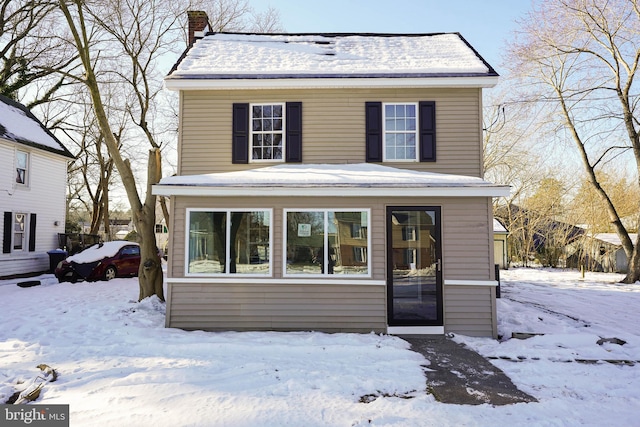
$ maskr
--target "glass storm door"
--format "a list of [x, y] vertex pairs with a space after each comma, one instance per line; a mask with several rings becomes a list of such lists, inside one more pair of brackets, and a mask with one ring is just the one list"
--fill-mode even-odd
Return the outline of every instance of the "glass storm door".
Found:
[[387, 207], [387, 278], [388, 322], [389, 326], [443, 326], [442, 274], [441, 263], [441, 236], [440, 207]]

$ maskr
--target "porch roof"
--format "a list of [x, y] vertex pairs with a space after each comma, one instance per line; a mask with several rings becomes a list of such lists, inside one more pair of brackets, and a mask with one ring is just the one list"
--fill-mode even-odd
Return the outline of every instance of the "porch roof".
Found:
[[495, 184], [476, 177], [416, 171], [366, 163], [356, 164], [285, 164], [241, 171], [197, 175], [175, 176], [163, 178], [153, 189], [155, 195], [212, 196], [376, 196], [392, 197], [397, 196], [466, 197], [489, 197], [508, 196], [509, 186]]

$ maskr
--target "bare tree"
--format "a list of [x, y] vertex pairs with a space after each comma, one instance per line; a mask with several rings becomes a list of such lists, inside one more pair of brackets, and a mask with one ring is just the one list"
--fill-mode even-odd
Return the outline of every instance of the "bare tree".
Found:
[[[67, 83], [61, 71], [67, 71], [75, 62], [77, 55], [65, 47], [64, 43], [54, 35], [55, 20], [51, 15], [57, 4], [50, 0], [0, 0], [0, 93], [13, 99], [23, 101], [29, 108], [50, 101], [54, 93]], [[27, 87], [31, 89], [26, 103], [22, 98]]]
[[640, 172], [640, 140], [637, 117], [637, 87], [635, 81], [640, 55], [640, 8], [635, 0], [551, 0], [535, 4], [510, 50], [513, 69], [528, 84], [529, 94], [544, 102], [555, 116], [555, 129], [560, 138], [572, 141], [582, 162], [588, 181], [603, 202], [613, 228], [619, 236], [629, 261], [629, 271], [623, 282], [632, 283], [640, 279], [640, 260], [639, 241], [633, 243], [609, 194], [600, 183], [596, 172], [612, 167], [617, 158], [632, 153], [636, 169]]
[[84, 69], [83, 82], [86, 86], [92, 101], [93, 109], [105, 143], [122, 180], [130, 205], [134, 223], [138, 232], [139, 241], [141, 246], [141, 261], [139, 273], [139, 282], [140, 286], [139, 299], [155, 295], [164, 301], [163, 282], [163, 275], [155, 241], [155, 199], [151, 191], [151, 186], [160, 180], [160, 150], [154, 146], [149, 152], [146, 192], [146, 196], [143, 203], [136, 185], [136, 179], [129, 160], [123, 157], [119, 147], [119, 142], [109, 120], [102, 97], [100, 81], [97, 76], [97, 70], [96, 63], [98, 52], [92, 50], [93, 41], [91, 37], [97, 30], [84, 18], [89, 3], [82, 0], [75, 0], [69, 1], [59, 0], [59, 5], [71, 32], [73, 43], [78, 52]]

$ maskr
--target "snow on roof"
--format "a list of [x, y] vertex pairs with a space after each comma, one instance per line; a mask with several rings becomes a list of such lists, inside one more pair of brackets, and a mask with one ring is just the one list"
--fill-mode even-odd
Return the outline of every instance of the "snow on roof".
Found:
[[502, 233], [507, 234], [508, 232], [501, 222], [495, 218], [493, 220], [493, 229], [494, 233]]
[[207, 78], [212, 79], [239, 78], [310, 77], [355, 77], [458, 76], [497, 76], [496, 72], [476, 53], [458, 33], [430, 34], [245, 34], [214, 33], [197, 40], [173, 69], [168, 78]]
[[[153, 194], [176, 194], [168, 187], [197, 187], [199, 192], [204, 188], [215, 188], [223, 190], [230, 190], [235, 194], [243, 194], [241, 190], [256, 191], [260, 194], [267, 194], [265, 190], [283, 189], [283, 195], [294, 195], [293, 189], [300, 190], [300, 194], [313, 195], [319, 193], [309, 193], [309, 189], [325, 189], [338, 195], [344, 189], [354, 189], [359, 195], [368, 195], [366, 190], [378, 191], [384, 189], [392, 195], [401, 195], [401, 189], [408, 189], [413, 193], [420, 189], [478, 189], [482, 192], [489, 191], [508, 194], [508, 186], [500, 186], [476, 177], [425, 172], [402, 169], [368, 163], [359, 164], [285, 164], [241, 171], [195, 175], [174, 176], [162, 178]], [[163, 187], [163, 191], [157, 191]]]
[[[615, 246], [622, 246], [620, 238], [616, 233], [597, 233], [592, 236], [596, 239]], [[630, 233], [629, 236], [635, 242], [637, 235]]]
[[0, 138], [26, 145], [33, 146], [71, 158], [74, 157], [51, 132], [23, 105], [4, 96], [0, 95]]
[[405, 187], [438, 186], [484, 186], [493, 184], [476, 177], [414, 171], [367, 163], [359, 164], [286, 164], [240, 171], [195, 175], [175, 176], [162, 178], [159, 184], [164, 185], [229, 186], [256, 186], [260, 187], [283, 186], [298, 186], [313, 187], [336, 186], [362, 187], [391, 186]]
[[72, 261], [78, 263], [88, 263], [98, 261], [108, 257], [112, 257], [123, 247], [129, 245], [138, 245], [137, 243], [128, 241], [112, 241], [110, 242], [106, 242], [99, 244], [93, 245], [74, 255], [67, 258], [67, 261], [71, 262]]

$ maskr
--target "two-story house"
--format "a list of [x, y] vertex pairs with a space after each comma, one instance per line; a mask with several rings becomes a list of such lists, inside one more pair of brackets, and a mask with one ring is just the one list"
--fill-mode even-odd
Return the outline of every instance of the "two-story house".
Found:
[[431, 334], [453, 332], [482, 336], [497, 335], [492, 226], [492, 197], [507, 195], [509, 189], [482, 180], [482, 88], [495, 86], [498, 75], [459, 34], [238, 34], [205, 32], [206, 15], [190, 12], [192, 43], [165, 80], [166, 87], [179, 92], [178, 176], [163, 178], [153, 193], [171, 197], [170, 254], [167, 273], [168, 291], [166, 326], [188, 329], [221, 330], [304, 330]]
[[67, 162], [74, 157], [60, 142], [25, 106], [6, 97], [0, 95], [0, 209], [3, 215], [3, 225], [0, 229], [0, 241], [2, 241], [2, 251], [0, 255], [0, 278], [41, 272], [49, 270], [49, 261], [48, 251], [58, 248], [58, 233], [64, 233], [66, 213]]

